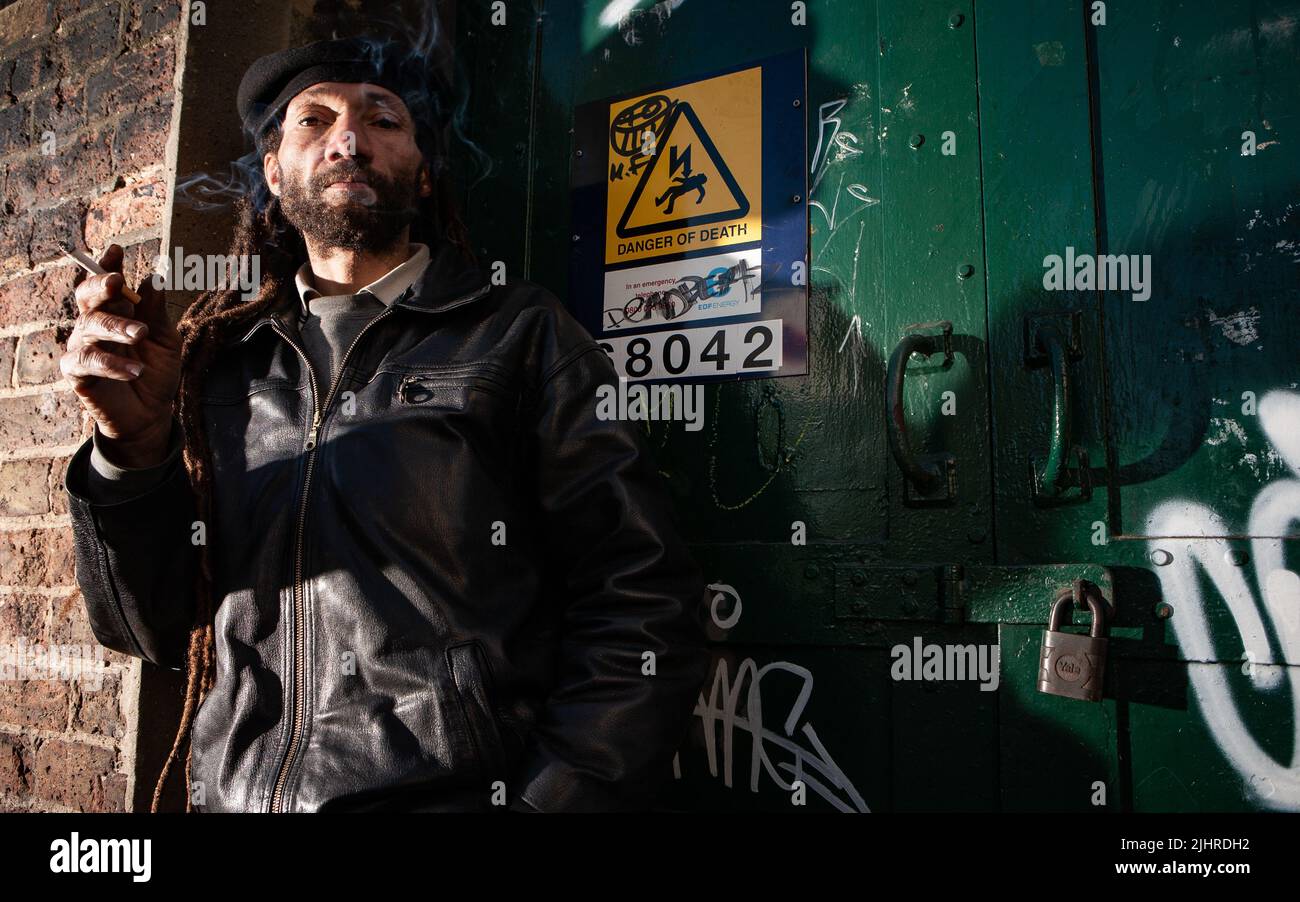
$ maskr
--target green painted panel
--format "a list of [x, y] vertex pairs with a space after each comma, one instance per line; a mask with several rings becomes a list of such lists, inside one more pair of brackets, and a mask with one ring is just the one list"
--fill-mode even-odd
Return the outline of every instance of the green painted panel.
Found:
[[[1045, 290], [1043, 283], [1045, 256], [1065, 254], [1067, 247], [1096, 252], [1083, 2], [1005, 0], [980, 4], [977, 22], [981, 97], [980, 105], [992, 368], [998, 559], [1006, 564], [1068, 560], [1106, 560], [1104, 546], [1091, 542], [1099, 521], [1104, 529], [1107, 513], [1102, 329], [1095, 292]], [[1070, 441], [1087, 455], [1091, 499], [1085, 498], [1077, 456], [1068, 458], [1072, 486], [1058, 494], [1047, 487], [1037, 493], [1031, 473], [1044, 473], [1052, 441], [1054, 380], [1051, 366], [1033, 343], [1035, 329], [1054, 323], [1067, 342], [1074, 336], [1080, 353], [1066, 360], [1070, 382]], [[1051, 128], [1040, 124], [1050, 116]]]
[[[941, 321], [952, 322], [953, 359], [913, 357], [904, 384], [903, 401], [911, 442], [917, 453], [951, 454], [955, 460], [955, 497], [936, 507], [909, 505], [902, 475], [892, 461], [888, 471], [889, 515], [888, 557], [901, 560], [918, 556], [955, 560], [992, 560], [986, 325], [974, 36], [969, 3], [925, 1], [879, 5], [878, 96], [880, 127], [877, 137], [882, 174], [880, 187], [882, 304], [868, 331], [887, 360], [911, 323]], [[944, 155], [945, 133], [951, 133], [959, 153]]]
[[[1291, 138], [1300, 130], [1299, 2], [1251, 4], [1149, 3], [1110, 4], [1110, 23], [1096, 29], [1099, 82], [1098, 135], [1105, 184], [1104, 243], [1111, 254], [1151, 254], [1151, 299], [1139, 303], [1123, 292], [1108, 292], [1106, 306], [1112, 414], [1125, 535], [1191, 534], [1258, 535], [1266, 524], [1251, 522], [1251, 505], [1279, 479], [1294, 478], [1297, 461], [1286, 464], [1284, 446], [1300, 427], [1300, 401], [1297, 397], [1300, 285], [1300, 202], [1300, 143]], [[1244, 130], [1256, 133], [1256, 154], [1242, 155]], [[1293, 519], [1278, 525], [1291, 537], [1300, 536], [1300, 522]], [[1252, 411], [1242, 399], [1249, 391], [1258, 404]]]

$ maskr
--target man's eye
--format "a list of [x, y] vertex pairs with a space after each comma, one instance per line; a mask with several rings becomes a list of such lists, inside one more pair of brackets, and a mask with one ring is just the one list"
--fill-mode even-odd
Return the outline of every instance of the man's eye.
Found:
[[401, 125], [399, 121], [389, 118], [377, 120], [376, 119], [375, 124], [383, 128], [390, 129], [400, 128]]
[[301, 117], [298, 121], [299, 125], [310, 127], [313, 124], [318, 124], [322, 121], [318, 116], [311, 115]]

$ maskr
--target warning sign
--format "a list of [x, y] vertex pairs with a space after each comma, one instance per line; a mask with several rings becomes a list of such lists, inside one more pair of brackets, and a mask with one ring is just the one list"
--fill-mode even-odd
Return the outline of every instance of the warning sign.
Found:
[[643, 95], [610, 105], [606, 262], [612, 263], [759, 240], [762, 226], [762, 69], [757, 67], [685, 85], [673, 90]]
[[575, 110], [570, 308], [609, 355], [619, 375], [631, 380], [766, 378], [807, 373], [807, 282], [808, 268], [806, 82], [806, 52], [798, 50], [687, 81], [633, 89], [624, 95], [588, 102]]

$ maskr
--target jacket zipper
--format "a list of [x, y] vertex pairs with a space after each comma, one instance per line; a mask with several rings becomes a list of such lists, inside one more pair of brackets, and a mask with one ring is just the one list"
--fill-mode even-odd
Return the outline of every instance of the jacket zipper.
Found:
[[295, 543], [293, 627], [294, 641], [294, 673], [293, 714], [289, 743], [277, 774], [269, 808], [270, 812], [281, 812], [284, 788], [289, 770], [295, 758], [304, 720], [305, 644], [304, 632], [303, 543], [308, 499], [318, 435], [324, 412], [328, 410], [350, 355], [360, 340], [371, 327], [390, 313], [393, 308], [389, 306], [366, 324], [349, 345], [339, 363], [326, 395], [323, 405], [318, 404], [315, 375], [309, 359], [300, 346], [275, 323], [273, 327], [300, 355], [307, 367], [310, 378], [313, 401], [313, 419], [304, 448], [308, 454]]
[[[295, 758], [305, 716], [304, 710], [303, 687], [305, 679], [304, 598], [302, 574], [303, 540], [309, 491], [314, 462], [314, 452], [324, 412], [328, 410], [349, 357], [360, 340], [373, 325], [388, 315], [395, 308], [391, 304], [363, 327], [346, 350], [338, 365], [338, 373], [332, 380], [323, 405], [318, 404], [315, 374], [307, 355], [297, 343], [272, 319], [271, 326], [301, 357], [309, 373], [313, 403], [313, 418], [304, 449], [308, 453], [295, 545], [294, 607], [293, 616], [294, 644], [294, 673], [293, 716], [289, 743], [278, 770], [269, 807], [269, 812], [281, 812], [284, 788], [289, 770]], [[491, 286], [483, 286], [450, 303], [456, 305], [486, 293]]]

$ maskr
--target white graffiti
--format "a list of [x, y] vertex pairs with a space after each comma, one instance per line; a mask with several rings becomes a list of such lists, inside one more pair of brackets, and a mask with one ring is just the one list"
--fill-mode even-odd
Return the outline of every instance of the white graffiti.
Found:
[[[1249, 515], [1249, 533], [1255, 576], [1263, 598], [1258, 600], [1232, 555], [1228, 526], [1210, 507], [1182, 501], [1166, 502], [1155, 509], [1147, 519], [1147, 535], [1180, 537], [1150, 540], [1150, 552], [1172, 553], [1172, 560], [1158, 571], [1164, 596], [1174, 609], [1171, 626], [1188, 664], [1189, 680], [1213, 737], [1226, 757], [1242, 777], [1250, 798], [1265, 807], [1300, 811], [1300, 668], [1285, 665], [1300, 661], [1300, 574], [1286, 568], [1284, 540], [1292, 524], [1300, 520], [1300, 478], [1287, 478], [1270, 482], [1257, 493]], [[1244, 647], [1247, 672], [1255, 689], [1269, 692], [1288, 686], [1296, 735], [1290, 765], [1277, 761], [1253, 738], [1240, 713], [1223, 665], [1217, 661], [1206, 603], [1199, 587], [1198, 567], [1212, 583], [1232, 615]], [[1265, 436], [1294, 476], [1300, 476], [1300, 393], [1275, 389], [1259, 400], [1258, 413]], [[1272, 642], [1282, 657], [1275, 661]]]
[[[811, 723], [799, 723], [812, 692], [813, 676], [808, 669], [789, 662], [773, 662], [759, 668], [751, 657], [740, 662], [734, 684], [730, 678], [727, 658], [718, 661], [708, 698], [701, 695], [694, 712], [703, 722], [705, 747], [711, 775], [716, 778], [719, 773], [718, 732], [721, 727], [721, 758], [723, 783], [729, 788], [733, 786], [733, 739], [737, 728], [751, 735], [750, 792], [758, 792], [761, 774], [766, 773], [782, 791], [793, 792], [793, 781], [800, 781], [841, 812], [870, 812], [864, 800], [824, 747]], [[765, 727], [760, 685], [764, 677], [773, 672], [789, 674], [802, 681], [796, 698], [782, 724], [782, 734]], [[790, 756], [791, 760], [773, 764], [770, 747]], [[794, 738], [797, 729], [808, 742], [807, 748]], [[743, 697], [744, 715], [737, 712]]]
[[[842, 812], [870, 812], [864, 800], [824, 747], [811, 723], [799, 724], [812, 693], [814, 678], [808, 669], [789, 662], [773, 662], [759, 668], [752, 658], [746, 658], [738, 665], [735, 683], [731, 681], [727, 657], [718, 660], [707, 699], [702, 692], [693, 713], [699, 716], [703, 725], [704, 744], [711, 776], [719, 776], [718, 731], [721, 727], [721, 761], [724, 786], [733, 787], [733, 756], [735, 731], [739, 729], [751, 735], [750, 792], [758, 792], [761, 775], [765, 772], [782, 790], [793, 793], [797, 780]], [[765, 675], [775, 672], [790, 674], [802, 681], [779, 733], [764, 726], [761, 683]], [[718, 582], [707, 586], [713, 593], [709, 612], [715, 625], [726, 631], [739, 623], [742, 607], [740, 596], [733, 586]], [[768, 747], [790, 755], [791, 759], [774, 765]], [[681, 779], [680, 751], [674, 759], [674, 775]], [[725, 616], [719, 611], [719, 604], [729, 598], [732, 606]], [[808, 742], [807, 748], [794, 738], [797, 730]], [[789, 776], [788, 782], [778, 770]]]

